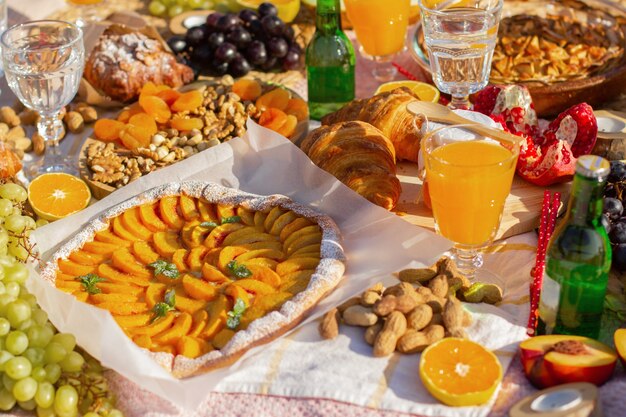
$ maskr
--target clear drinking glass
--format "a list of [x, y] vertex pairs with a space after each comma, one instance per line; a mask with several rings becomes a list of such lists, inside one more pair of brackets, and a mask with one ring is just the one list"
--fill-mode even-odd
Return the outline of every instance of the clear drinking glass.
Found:
[[[490, 244], [498, 231], [505, 201], [510, 191], [519, 152], [518, 145], [508, 144], [504, 145], [487, 137], [473, 132], [465, 125], [450, 125], [428, 132], [421, 141], [426, 171], [426, 179], [437, 232], [455, 243], [453, 256], [460, 271], [472, 281], [483, 262], [481, 250]], [[485, 278], [481, 272], [481, 281], [498, 282], [498, 278], [490, 277]]]
[[452, 95], [450, 107], [457, 109], [469, 109], [469, 95], [484, 88], [488, 83], [493, 52], [497, 38], [498, 27], [501, 15], [503, 0], [450, 0], [442, 2], [432, 2], [432, 0], [419, 0], [421, 19], [433, 80], [439, 90]]
[[24, 173], [31, 178], [43, 172], [76, 172], [74, 164], [60, 153], [58, 143], [63, 127], [59, 116], [61, 109], [73, 99], [77, 92], [84, 65], [84, 49], [82, 31], [75, 25], [64, 21], [42, 20], [16, 25], [6, 30], [0, 39], [2, 47], [2, 59], [8, 84], [10, 88], [25, 106], [38, 112], [40, 117], [37, 127], [46, 144], [46, 154], [38, 164], [34, 164]]
[[345, 0], [346, 11], [360, 44], [360, 52], [363, 56], [376, 62], [373, 74], [378, 81], [384, 82], [393, 79], [398, 70], [390, 64], [392, 57], [404, 48], [406, 43], [406, 36], [410, 14], [410, 0]]

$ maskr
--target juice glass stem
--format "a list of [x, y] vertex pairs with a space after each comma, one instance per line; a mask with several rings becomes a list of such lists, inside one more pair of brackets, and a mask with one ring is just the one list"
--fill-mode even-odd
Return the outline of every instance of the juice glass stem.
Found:
[[450, 103], [447, 105], [452, 109], [465, 110], [469, 110], [471, 105], [469, 98], [469, 95], [453, 95], [452, 94]]
[[457, 244], [452, 250], [452, 257], [455, 261], [459, 272], [468, 278], [470, 282], [474, 282], [477, 270], [481, 268], [483, 264], [483, 257], [478, 247], [472, 246], [468, 246]]
[[73, 172], [74, 170], [68, 162], [64, 155], [62, 155], [59, 145], [59, 141], [63, 132], [63, 124], [59, 117], [59, 112], [55, 113], [40, 113], [40, 119], [37, 124], [38, 132], [44, 139], [45, 147], [45, 152], [43, 157], [40, 162], [31, 166], [29, 173], [31, 178], [44, 172]]

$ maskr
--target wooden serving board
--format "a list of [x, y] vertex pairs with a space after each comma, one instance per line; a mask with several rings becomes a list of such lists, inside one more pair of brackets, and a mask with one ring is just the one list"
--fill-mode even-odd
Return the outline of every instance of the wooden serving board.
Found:
[[[533, 185], [516, 176], [513, 181], [511, 192], [506, 201], [500, 227], [495, 239], [500, 239], [524, 233], [536, 229], [539, 225], [544, 190], [547, 189], [553, 192], [561, 192], [561, 210], [565, 209], [569, 196], [571, 183], [558, 184], [546, 188]], [[431, 210], [423, 203], [421, 195], [422, 182], [418, 177], [417, 164], [402, 162], [397, 165], [398, 170], [397, 174], [402, 186], [402, 193], [396, 209], [397, 214], [410, 223], [434, 230], [434, 221]]]

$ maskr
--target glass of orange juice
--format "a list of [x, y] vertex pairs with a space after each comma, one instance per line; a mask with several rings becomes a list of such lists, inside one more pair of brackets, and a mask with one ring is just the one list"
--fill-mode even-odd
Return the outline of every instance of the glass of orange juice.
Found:
[[69, 5], [73, 7], [77, 7], [78, 9], [79, 16], [74, 23], [79, 27], [84, 28], [88, 24], [95, 21], [99, 20], [94, 6], [98, 4], [103, 2], [105, 0], [66, 0]]
[[401, 51], [405, 47], [407, 30], [411, 11], [411, 0], [344, 0], [347, 14], [360, 44], [360, 51], [363, 56], [376, 62], [373, 73], [378, 81], [389, 81], [394, 78], [397, 71], [389, 62], [395, 54]]
[[[506, 198], [510, 192], [519, 152], [518, 144], [504, 144], [469, 130], [467, 125], [450, 125], [427, 133], [422, 140], [422, 150], [424, 158], [426, 179], [437, 232], [455, 243], [453, 255], [460, 272], [473, 280], [477, 271], [483, 264], [481, 250], [490, 244], [498, 231]], [[499, 280], [480, 278], [485, 281]]]

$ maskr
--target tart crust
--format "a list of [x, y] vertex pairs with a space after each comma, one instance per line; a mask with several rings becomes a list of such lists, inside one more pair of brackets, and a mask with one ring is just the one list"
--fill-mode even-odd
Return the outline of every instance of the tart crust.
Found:
[[41, 276], [54, 285], [59, 260], [68, 258], [71, 253], [93, 239], [96, 233], [107, 228], [111, 219], [121, 214], [130, 208], [159, 200], [164, 197], [179, 195], [183, 193], [196, 198], [204, 198], [210, 203], [216, 203], [240, 206], [253, 211], [264, 211], [276, 206], [293, 211], [319, 225], [322, 230], [322, 238], [320, 252], [320, 261], [315, 270], [306, 289], [296, 294], [282, 305], [279, 309], [252, 321], [246, 329], [237, 331], [231, 340], [220, 350], [214, 350], [194, 359], [180, 355], [146, 350], [154, 360], [178, 378], [183, 378], [204, 373], [213, 369], [230, 365], [236, 361], [246, 352], [253, 347], [267, 343], [281, 336], [299, 324], [307, 314], [319, 301], [339, 284], [345, 270], [345, 260], [339, 228], [330, 217], [281, 195], [260, 196], [221, 186], [214, 183], [190, 181], [179, 183], [173, 183], [150, 189], [107, 210], [90, 221], [73, 237], [64, 243], [52, 255], [42, 270]]

